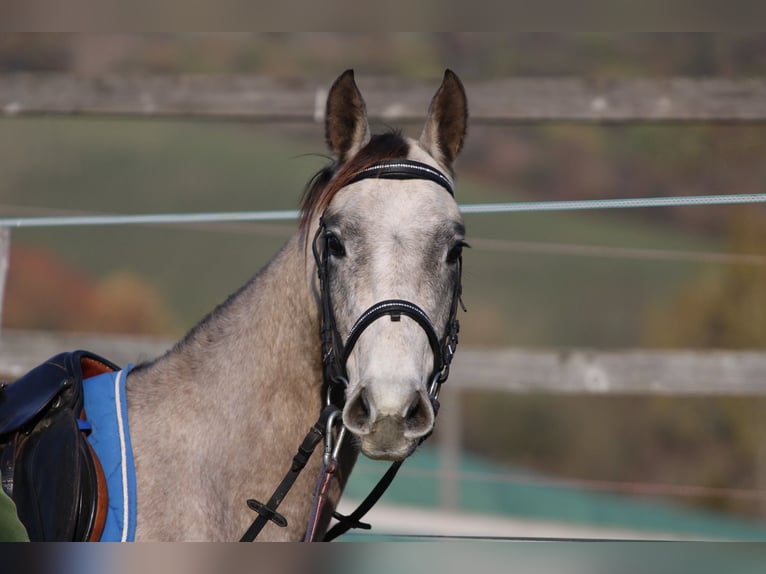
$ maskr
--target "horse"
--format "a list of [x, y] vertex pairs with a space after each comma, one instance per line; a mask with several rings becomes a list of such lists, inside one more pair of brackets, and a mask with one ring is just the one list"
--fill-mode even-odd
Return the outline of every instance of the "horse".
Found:
[[[306, 185], [296, 232], [266, 266], [207, 315], [164, 355], [133, 367], [125, 377], [127, 420], [135, 466], [135, 541], [232, 541], [240, 539], [259, 508], [244, 501], [266, 501], [291, 464], [291, 457], [325, 405], [338, 404], [338, 420], [330, 423], [338, 461], [337, 480], [332, 482], [316, 528], [320, 536], [326, 530], [358, 454], [389, 461], [404, 461], [434, 429], [439, 389], [446, 376], [457, 339], [456, 309], [459, 301], [465, 227], [453, 195], [454, 163], [464, 143], [468, 113], [465, 91], [457, 75], [448, 69], [431, 101], [419, 139], [412, 139], [394, 131], [371, 135], [364, 99], [349, 69], [334, 81], [326, 99], [325, 138], [332, 160]], [[309, 460], [279, 508], [282, 529], [267, 523], [257, 540], [301, 541], [312, 511], [313, 493], [323, 462], [317, 455]]]

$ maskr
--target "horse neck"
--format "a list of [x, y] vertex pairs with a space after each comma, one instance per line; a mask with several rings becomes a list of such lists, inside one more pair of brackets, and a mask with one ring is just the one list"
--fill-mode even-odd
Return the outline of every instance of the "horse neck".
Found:
[[300, 396], [300, 390], [319, 396], [321, 373], [318, 308], [309, 283], [302, 237], [298, 234], [292, 238], [265, 268], [196, 326], [164, 356], [149, 364], [140, 367], [127, 378], [129, 403], [134, 413], [168, 407], [169, 404], [206, 402], [204, 405], [188, 405], [208, 409], [214, 406], [221, 410], [249, 404], [269, 404], [269, 398], [288, 385]]

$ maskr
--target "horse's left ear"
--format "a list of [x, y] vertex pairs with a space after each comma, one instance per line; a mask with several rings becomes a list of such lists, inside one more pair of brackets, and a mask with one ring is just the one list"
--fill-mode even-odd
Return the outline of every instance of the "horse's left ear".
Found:
[[431, 101], [426, 122], [420, 137], [420, 145], [438, 161], [446, 167], [451, 168], [452, 164], [461, 150], [466, 132], [468, 112], [466, 95], [462, 84], [457, 75], [447, 68], [440, 87]]

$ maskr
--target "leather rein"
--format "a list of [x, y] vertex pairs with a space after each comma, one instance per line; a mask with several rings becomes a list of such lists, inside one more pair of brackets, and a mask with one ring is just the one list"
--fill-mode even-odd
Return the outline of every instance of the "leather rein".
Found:
[[[439, 409], [438, 397], [441, 386], [448, 378], [450, 366], [458, 341], [459, 323], [457, 319], [458, 304], [462, 307], [462, 257], [457, 259], [458, 271], [453, 290], [449, 316], [443, 337], [439, 337], [435, 327], [425, 311], [413, 302], [397, 299], [384, 300], [374, 304], [361, 314], [352, 327], [344, 342], [339, 334], [333, 310], [329, 286], [330, 268], [328, 255], [330, 237], [322, 216], [312, 243], [312, 249], [318, 272], [321, 303], [321, 343], [325, 400], [325, 405], [318, 419], [309, 431], [300, 446], [287, 473], [266, 504], [250, 499], [246, 504], [259, 514], [240, 541], [252, 541], [270, 520], [283, 528], [288, 522], [277, 509], [318, 444], [324, 440], [324, 459], [314, 492], [312, 509], [304, 541], [314, 541], [331, 482], [337, 470], [339, 451], [346, 432], [341, 419], [348, 379], [346, 364], [355, 345], [364, 330], [377, 320], [386, 316], [397, 322], [404, 315], [416, 322], [426, 334], [433, 356], [433, 368], [429, 378], [428, 394], [436, 416]], [[348, 184], [371, 178], [399, 180], [419, 179], [435, 182], [454, 196], [453, 184], [443, 173], [429, 165], [411, 160], [382, 161], [359, 172]], [[326, 534], [323, 540], [330, 541], [352, 528], [370, 529], [369, 525], [359, 521], [371, 509], [393, 480], [403, 461], [395, 461], [363, 502], [350, 515], [332, 514], [338, 521]]]

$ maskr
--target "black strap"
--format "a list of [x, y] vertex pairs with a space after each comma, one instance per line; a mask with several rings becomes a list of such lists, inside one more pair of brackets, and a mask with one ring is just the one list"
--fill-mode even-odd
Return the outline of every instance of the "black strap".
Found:
[[395, 299], [380, 301], [367, 309], [359, 318], [351, 329], [342, 350], [342, 365], [346, 363], [361, 333], [372, 323], [383, 316], [390, 315], [393, 321], [398, 321], [402, 314], [417, 322], [426, 333], [432, 351], [434, 362], [433, 372], [439, 372], [441, 363], [441, 349], [439, 339], [434, 327], [426, 313], [418, 306], [408, 301]]
[[346, 516], [335, 513], [335, 517], [339, 520], [326, 534], [323, 541], [329, 542], [353, 528], [370, 529], [369, 525], [360, 522], [369, 510], [374, 506], [390, 485], [394, 479], [399, 469], [404, 461], [395, 461], [389, 468], [373, 489], [357, 508], [350, 514]]
[[287, 521], [281, 514], [277, 513], [277, 509], [308, 461], [318, 443], [322, 441], [326, 433], [327, 423], [331, 416], [340, 411], [333, 405], [329, 405], [323, 409], [319, 418], [304, 438], [293, 460], [290, 468], [266, 504], [253, 499], [247, 501], [248, 506], [259, 514], [239, 542], [251, 542], [255, 539], [266, 524], [271, 521], [281, 527], [287, 526]]
[[[321, 302], [321, 340], [324, 382], [326, 387], [335, 387], [342, 380], [346, 378], [345, 368], [341, 364], [335, 350], [343, 347], [337, 329], [331, 304], [328, 281], [328, 267], [327, 262], [328, 252], [326, 230], [323, 218], [320, 218], [320, 222], [312, 243], [313, 254], [316, 262], [320, 286]], [[345, 399], [342, 395], [337, 403], [342, 408]], [[320, 253], [319, 246], [321, 240], [322, 248]]]
[[349, 185], [358, 181], [371, 178], [400, 180], [419, 179], [431, 181], [441, 186], [454, 197], [454, 191], [452, 183], [442, 172], [430, 165], [417, 161], [406, 159], [397, 160], [383, 161], [360, 171], [350, 180]]

